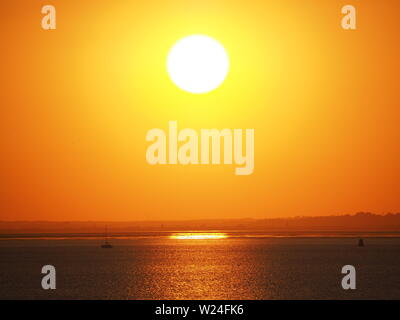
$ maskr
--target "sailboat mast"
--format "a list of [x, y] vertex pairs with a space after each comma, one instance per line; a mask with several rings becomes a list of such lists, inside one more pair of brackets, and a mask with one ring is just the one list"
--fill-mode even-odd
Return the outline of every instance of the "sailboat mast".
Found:
[[108, 241], [108, 227], [109, 226], [105, 225], [104, 241], [104, 244], [101, 245], [102, 248], [113, 248], [113, 247]]

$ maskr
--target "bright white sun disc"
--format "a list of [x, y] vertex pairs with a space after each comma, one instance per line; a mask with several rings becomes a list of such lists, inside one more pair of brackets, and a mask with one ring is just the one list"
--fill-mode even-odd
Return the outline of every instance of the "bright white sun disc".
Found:
[[172, 81], [181, 89], [189, 92], [197, 94], [210, 92], [220, 86], [227, 76], [229, 69], [229, 58], [224, 48], [219, 42], [212, 38], [204, 35], [192, 35], [179, 40], [172, 48], [169, 53], [167, 60], [167, 70]]

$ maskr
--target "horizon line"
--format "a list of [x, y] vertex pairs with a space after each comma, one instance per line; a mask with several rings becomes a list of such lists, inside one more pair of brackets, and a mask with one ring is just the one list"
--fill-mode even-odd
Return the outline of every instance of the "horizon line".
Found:
[[381, 217], [385, 217], [389, 215], [400, 215], [400, 212], [375, 213], [371, 212], [362, 211], [350, 214], [340, 214], [318, 215], [306, 215], [274, 217], [275, 218], [255, 218], [251, 217], [239, 218], [204, 218], [182, 219], [173, 219], [165, 220], [159, 219], [137, 220], [0, 220], [0, 223], [20, 223], [24, 222], [35, 223], [43, 222], [54, 223], [69, 223], [76, 222], [81, 223], [85, 222], [100, 223], [126, 223], [153, 222], [184, 222], [207, 221], [232, 221], [255, 220], [271, 220], [288, 219], [311, 218], [317, 218], [340, 217], [354, 217], [360, 215], [365, 215]]

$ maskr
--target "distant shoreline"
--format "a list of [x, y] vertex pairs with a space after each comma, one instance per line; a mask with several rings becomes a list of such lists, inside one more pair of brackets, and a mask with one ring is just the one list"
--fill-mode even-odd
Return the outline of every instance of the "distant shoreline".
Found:
[[364, 233], [393, 234], [397, 235], [400, 231], [400, 213], [377, 214], [366, 212], [359, 212], [352, 215], [308, 216], [302, 216], [287, 218], [277, 218], [255, 219], [250, 218], [238, 219], [210, 219], [142, 221], [21, 221], [0, 221], [0, 237], [4, 237], [4, 235], [43, 234], [54, 236], [54, 234], [65, 234], [69, 236], [73, 234], [103, 234], [106, 225], [110, 234], [130, 234], [148, 232], [179, 232], [202, 231], [212, 232], [214, 230], [237, 233], [238, 232], [285, 234], [293, 233], [308, 234], [320, 233], [324, 235], [331, 234], [354, 233], [360, 234]]
[[[176, 231], [152, 231], [132, 232], [108, 233], [109, 239], [133, 239], [131, 240], [140, 239], [168, 238], [177, 233], [185, 233], [192, 234], [205, 233], [210, 234], [223, 232], [229, 239], [251, 239], [280, 238], [308, 238], [306, 239], [320, 238], [400, 238], [400, 232], [389, 232], [351, 231], [321, 232], [316, 231], [290, 232], [278, 232], [242, 231], [220, 230], [209, 230], [183, 231], [180, 230]], [[0, 241], [3, 240], [96, 240], [104, 238], [104, 234], [100, 233], [18, 233], [8, 234], [4, 233], [0, 235]]]

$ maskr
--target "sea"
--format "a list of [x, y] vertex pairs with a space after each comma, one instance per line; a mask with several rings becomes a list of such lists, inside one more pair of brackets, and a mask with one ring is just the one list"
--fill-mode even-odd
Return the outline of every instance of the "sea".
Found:
[[[108, 240], [114, 247], [109, 249], [100, 248], [103, 241], [100, 237], [61, 236], [5, 237], [0, 238], [0, 299], [132, 299], [136, 300], [151, 299], [162, 300], [201, 299], [254, 300], [289, 299], [400, 299], [400, 237], [364, 237], [364, 247], [358, 247], [358, 237], [320, 236], [276, 236], [257, 234], [226, 235], [222, 237], [176, 237], [166, 234], [145, 233], [124, 237], [112, 237]], [[42, 267], [50, 264], [56, 269], [56, 290], [46, 290], [42, 289]], [[356, 289], [345, 290], [342, 286], [343, 273], [342, 268], [347, 265], [354, 266]]]

